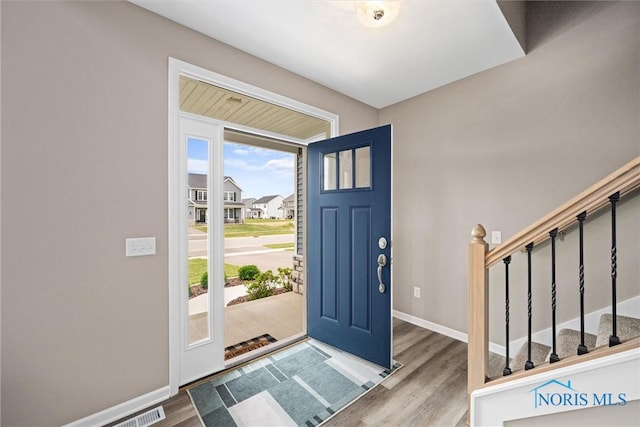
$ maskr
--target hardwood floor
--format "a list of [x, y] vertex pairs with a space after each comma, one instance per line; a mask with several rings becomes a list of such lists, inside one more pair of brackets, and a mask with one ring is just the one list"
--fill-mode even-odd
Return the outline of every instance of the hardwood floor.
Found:
[[464, 426], [466, 421], [467, 405], [466, 389], [467, 375], [466, 363], [467, 359], [467, 345], [448, 337], [421, 328], [394, 318], [394, 358], [405, 366], [375, 389], [328, 421], [324, 426]]
[[[467, 415], [467, 398], [466, 393], [467, 371], [467, 344], [394, 318], [394, 359], [404, 364], [401, 369], [353, 404], [328, 421], [324, 426], [465, 426]], [[162, 402], [167, 418], [155, 426], [179, 426], [183, 427], [202, 426], [185, 390], [181, 390], [177, 396]]]

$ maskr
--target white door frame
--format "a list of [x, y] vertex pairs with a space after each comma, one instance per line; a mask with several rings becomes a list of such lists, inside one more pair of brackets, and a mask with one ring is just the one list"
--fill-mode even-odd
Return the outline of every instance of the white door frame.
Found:
[[[224, 348], [224, 312], [214, 309], [224, 301], [223, 276], [224, 255], [222, 246], [217, 245], [213, 236], [220, 236], [223, 231], [223, 128], [207, 118], [179, 113], [179, 141], [175, 152], [177, 161], [175, 180], [171, 182], [171, 187], [176, 197], [171, 199], [175, 210], [175, 228], [180, 234], [177, 241], [170, 245], [169, 249], [180, 254], [176, 263], [172, 265], [174, 273], [179, 271], [177, 288], [182, 288], [179, 301], [181, 338], [180, 349], [180, 378], [183, 383], [198, 379], [204, 374], [224, 369], [224, 360], [222, 348]], [[188, 274], [188, 236], [186, 231], [187, 217], [184, 202], [188, 199], [187, 188], [187, 141], [191, 137], [208, 141], [207, 201], [208, 235], [207, 240], [209, 291], [206, 295], [208, 302], [207, 329], [209, 333], [208, 339], [189, 344], [189, 303], [183, 280]], [[199, 367], [205, 364], [209, 366], [208, 372], [202, 372]]]
[[[182, 193], [176, 184], [185, 180], [179, 174], [186, 174], [182, 164], [183, 156], [179, 151], [180, 143], [179, 126], [180, 104], [179, 79], [181, 75], [193, 78], [299, 112], [322, 119], [330, 123], [330, 137], [338, 136], [339, 117], [335, 114], [213, 72], [177, 59], [169, 57], [168, 66], [168, 253], [169, 363], [169, 381], [170, 395], [177, 395], [180, 384], [180, 372], [184, 333], [180, 325], [184, 324], [181, 318], [182, 312], [181, 305], [185, 293], [182, 284], [183, 270], [180, 266], [187, 257], [186, 248], [187, 231], [180, 213], [185, 201], [179, 199]], [[306, 141], [232, 123], [208, 119], [212, 123], [220, 124], [224, 128], [250, 132], [262, 136], [272, 137], [306, 146]], [[209, 242], [214, 253], [223, 250], [223, 240], [219, 238], [217, 242]], [[211, 307], [211, 312], [214, 317], [217, 309], [224, 309], [220, 307]]]

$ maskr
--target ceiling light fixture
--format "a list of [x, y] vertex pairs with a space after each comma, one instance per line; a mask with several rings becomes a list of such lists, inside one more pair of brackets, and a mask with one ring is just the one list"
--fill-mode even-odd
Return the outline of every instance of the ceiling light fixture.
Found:
[[354, 3], [356, 11], [356, 15], [360, 23], [365, 26], [371, 28], [377, 28], [385, 26], [392, 22], [399, 15], [400, 4], [400, 0], [373, 0], [369, 1], [355, 1]]

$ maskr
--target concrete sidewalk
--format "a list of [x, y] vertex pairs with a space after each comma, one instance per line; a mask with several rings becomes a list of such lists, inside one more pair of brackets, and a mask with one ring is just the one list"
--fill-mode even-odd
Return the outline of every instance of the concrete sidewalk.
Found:
[[[193, 298], [189, 299], [189, 314], [193, 315], [205, 312], [207, 311], [207, 302], [208, 292], [197, 296]], [[229, 287], [225, 287], [224, 292], [224, 303], [225, 307], [232, 300], [236, 298], [241, 296], [246, 295], [246, 288], [242, 284], [237, 286]]]

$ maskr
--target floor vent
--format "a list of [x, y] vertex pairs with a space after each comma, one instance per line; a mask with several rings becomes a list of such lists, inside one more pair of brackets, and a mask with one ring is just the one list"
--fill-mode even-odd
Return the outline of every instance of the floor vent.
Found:
[[149, 426], [153, 424], [166, 418], [162, 405], [137, 416], [114, 426], [115, 427], [144, 427]]

